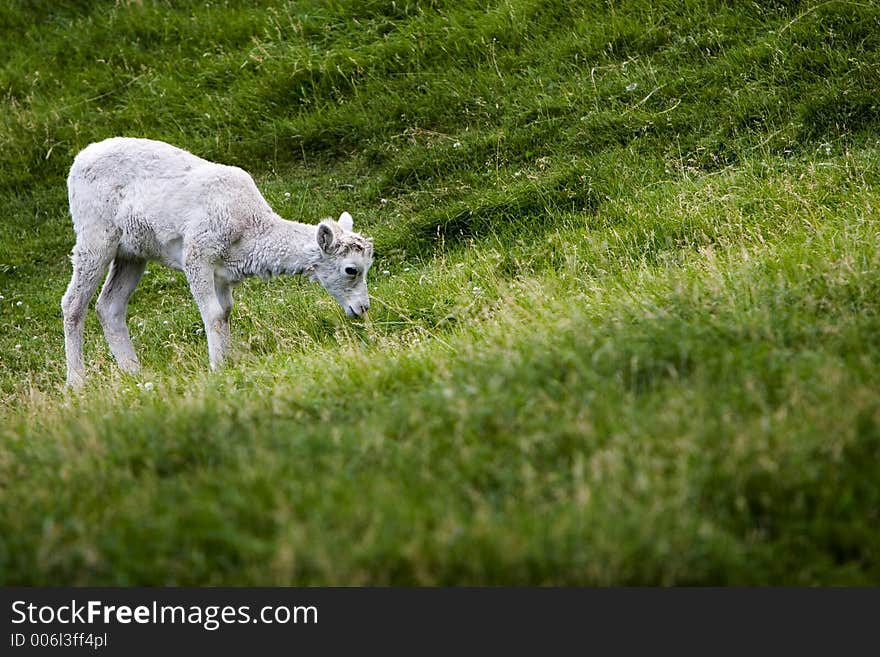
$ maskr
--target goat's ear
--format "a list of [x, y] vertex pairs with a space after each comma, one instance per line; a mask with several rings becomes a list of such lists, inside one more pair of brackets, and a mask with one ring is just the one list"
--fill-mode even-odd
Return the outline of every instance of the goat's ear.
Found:
[[323, 221], [318, 225], [317, 236], [317, 242], [322, 251], [326, 253], [331, 253], [335, 239], [335, 231], [327, 221]]
[[351, 215], [346, 211], [341, 214], [338, 221], [339, 225], [345, 230], [349, 232], [353, 230], [353, 219]]

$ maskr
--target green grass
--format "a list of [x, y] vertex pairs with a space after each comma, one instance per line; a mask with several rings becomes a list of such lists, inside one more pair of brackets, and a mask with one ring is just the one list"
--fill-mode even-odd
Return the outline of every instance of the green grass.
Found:
[[[0, 583], [9, 585], [400, 584], [880, 584], [880, 9], [867, 2], [537, 2], [144, 2], [6, 2], [0, 10], [0, 210]], [[370, 320], [350, 322], [321, 289], [300, 279], [248, 280], [238, 288], [232, 326], [238, 358], [212, 375], [199, 317], [181, 275], [152, 264], [132, 301], [128, 320], [145, 372], [135, 380], [117, 371], [92, 312], [85, 330], [89, 383], [83, 394], [66, 393], [59, 301], [69, 278], [70, 227], [64, 178], [75, 153], [92, 141], [118, 134], [164, 139], [209, 158], [246, 167], [281, 216], [311, 221], [349, 209], [376, 246]]]

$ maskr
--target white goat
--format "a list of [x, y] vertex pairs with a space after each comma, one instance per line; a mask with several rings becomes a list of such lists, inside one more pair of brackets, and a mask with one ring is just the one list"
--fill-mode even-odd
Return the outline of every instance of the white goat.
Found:
[[110, 269], [95, 307], [113, 355], [122, 369], [133, 374], [139, 367], [125, 320], [128, 301], [150, 259], [184, 272], [204, 323], [211, 367], [217, 369], [230, 348], [229, 314], [233, 303], [232, 285], [250, 275], [302, 274], [320, 282], [350, 316], [362, 316], [370, 306], [365, 276], [372, 262], [372, 243], [352, 230], [352, 216], [343, 212], [338, 222], [329, 219], [313, 225], [284, 220], [272, 211], [249, 174], [238, 168], [210, 162], [163, 142], [131, 138], [113, 138], [88, 146], [76, 156], [68, 178], [69, 203], [77, 240], [72, 252], [73, 276], [62, 301], [67, 365], [67, 386], [80, 387], [85, 379], [82, 349], [85, 312], [108, 265]]

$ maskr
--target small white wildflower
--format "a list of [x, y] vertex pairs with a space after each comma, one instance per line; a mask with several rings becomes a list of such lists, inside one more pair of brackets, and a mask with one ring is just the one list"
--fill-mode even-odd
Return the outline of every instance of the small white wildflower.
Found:
[[410, 270], [410, 268], [408, 267], [406, 267], [402, 270], [405, 272], [409, 272]]
[[627, 85], [626, 90], [627, 92], [631, 92], [635, 90], [638, 85], [634, 82]]
[[290, 198], [291, 195], [290, 192], [285, 192], [284, 194], [284, 198]]
[[23, 304], [23, 302], [21, 301], [17, 301], [15, 305], [18, 307], [22, 306]]
[[37, 340], [40, 338], [37, 336], [32, 336], [32, 340]]
[[211, 118], [211, 115], [209, 113], [205, 113], [205, 117], [209, 119]]
[[163, 323], [163, 325], [169, 325], [169, 321], [168, 320], [164, 320]]
[[0, 300], [4, 300], [5, 298], [1, 293], [0, 296]]
[[148, 391], [153, 390], [154, 386], [155, 385], [151, 382], [145, 382], [143, 385], [143, 389]]
[[145, 325], [143, 321], [139, 321], [137, 324], [137, 325], [139, 328], [143, 328]]
[[385, 205], [388, 203], [387, 199], [381, 197], [379, 201], [381, 205]]
[[477, 293], [481, 292], [481, 288], [477, 286], [473, 287], [473, 293]]
[[459, 148], [461, 145], [461, 143], [457, 141], [452, 144], [453, 148]]
[[16, 344], [14, 348], [16, 349], [14, 350], [20, 350], [21, 348], [21, 344]]
[[514, 177], [518, 178], [519, 177], [523, 174], [519, 171], [518, 171], [514, 173]]
[[386, 276], [390, 275], [391, 272], [388, 270], [383, 270], [382, 273], [382, 275]]

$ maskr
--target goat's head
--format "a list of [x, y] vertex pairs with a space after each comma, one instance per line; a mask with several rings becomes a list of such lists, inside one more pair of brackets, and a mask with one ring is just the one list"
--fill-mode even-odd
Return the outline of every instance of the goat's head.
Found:
[[366, 280], [367, 273], [372, 263], [373, 247], [370, 241], [353, 231], [353, 221], [350, 213], [344, 212], [337, 222], [330, 219], [320, 222], [317, 229], [317, 241], [322, 257], [313, 270], [313, 275], [344, 309], [349, 317], [361, 317], [366, 313], [370, 306]]

